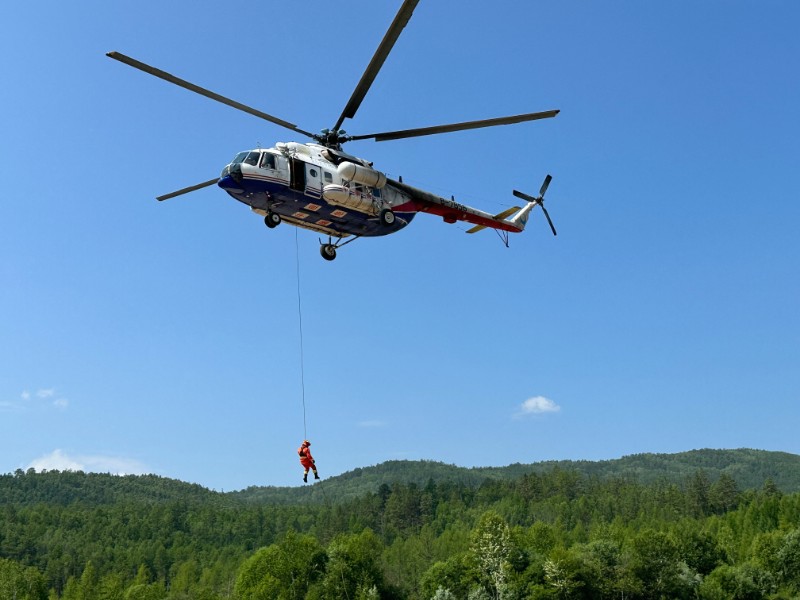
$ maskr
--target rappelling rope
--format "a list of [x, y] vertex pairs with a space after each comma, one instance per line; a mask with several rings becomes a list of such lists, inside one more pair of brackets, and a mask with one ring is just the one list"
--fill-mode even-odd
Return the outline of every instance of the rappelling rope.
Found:
[[307, 439], [306, 407], [305, 398], [304, 371], [304, 359], [303, 336], [301, 300], [300, 271], [298, 232], [298, 228], [295, 228], [296, 264], [297, 293], [298, 305], [299, 330], [300, 348], [300, 359], [301, 385], [302, 397], [303, 417], [304, 439]]

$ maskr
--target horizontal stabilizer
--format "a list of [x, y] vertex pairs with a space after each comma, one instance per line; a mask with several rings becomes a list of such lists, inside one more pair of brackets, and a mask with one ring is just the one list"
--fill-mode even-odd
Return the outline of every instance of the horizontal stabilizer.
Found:
[[[506, 218], [511, 215], [520, 210], [520, 207], [512, 207], [494, 215], [493, 219], [501, 220]], [[470, 234], [475, 233], [482, 230], [488, 226], [482, 225], [478, 225], [465, 232]]]

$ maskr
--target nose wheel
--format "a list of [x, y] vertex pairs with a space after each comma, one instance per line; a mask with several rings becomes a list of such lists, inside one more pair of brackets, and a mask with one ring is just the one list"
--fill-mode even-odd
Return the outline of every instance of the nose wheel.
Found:
[[264, 221], [266, 226], [271, 229], [274, 228], [282, 222], [281, 218], [279, 214], [269, 211], [265, 217]]

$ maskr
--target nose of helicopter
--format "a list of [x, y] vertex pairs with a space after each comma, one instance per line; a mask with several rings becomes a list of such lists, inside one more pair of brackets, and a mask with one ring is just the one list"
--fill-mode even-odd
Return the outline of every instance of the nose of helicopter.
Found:
[[242, 192], [241, 184], [243, 179], [241, 163], [234, 163], [226, 166], [223, 170], [217, 185], [223, 189], [233, 192]]

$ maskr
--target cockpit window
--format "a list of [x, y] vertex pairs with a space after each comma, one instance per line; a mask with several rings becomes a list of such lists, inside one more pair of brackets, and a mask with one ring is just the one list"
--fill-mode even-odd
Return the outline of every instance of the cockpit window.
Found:
[[243, 162], [245, 158], [248, 154], [248, 152], [239, 152], [234, 158], [231, 162], [231, 164], [234, 164]]
[[260, 152], [249, 152], [243, 162], [249, 165], [254, 166], [258, 165], [261, 154]]
[[276, 169], [275, 155], [274, 155], [266, 151], [263, 155], [261, 166], [262, 169]]

